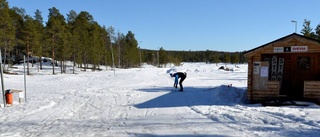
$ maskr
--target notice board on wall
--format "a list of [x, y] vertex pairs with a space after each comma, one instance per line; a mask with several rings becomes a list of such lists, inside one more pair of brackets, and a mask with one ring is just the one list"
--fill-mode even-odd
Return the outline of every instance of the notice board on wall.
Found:
[[256, 71], [260, 71], [258, 73], [256, 72], [253, 73], [253, 77], [252, 84], [254, 90], [267, 90], [267, 85], [269, 74], [269, 62], [265, 61], [263, 62], [255, 62], [256, 64], [260, 64], [260, 65], [257, 69], [257, 66], [253, 66]]

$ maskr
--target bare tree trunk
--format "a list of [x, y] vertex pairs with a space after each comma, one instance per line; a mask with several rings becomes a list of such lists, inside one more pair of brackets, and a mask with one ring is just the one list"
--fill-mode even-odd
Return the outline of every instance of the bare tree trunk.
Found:
[[61, 62], [60, 67], [61, 74], [63, 74], [63, 61], [59, 61]]
[[118, 65], [119, 69], [121, 66], [120, 62], [121, 64], [121, 62], [120, 58], [121, 60], [120, 56], [121, 58], [121, 51], [120, 42], [118, 42], [119, 46], [119, 56]]
[[42, 56], [40, 54], [39, 58], [40, 70], [42, 70]]
[[3, 67], [5, 70], [6, 60], [6, 51], [7, 47], [6, 49], [7, 45], [7, 42], [5, 40], [5, 44], [4, 55], [3, 53], [4, 57], [3, 61], [4, 63], [3, 62], [4, 67]]
[[52, 37], [52, 62], [53, 74], [55, 74], [55, 69], [54, 71], [55, 67], [54, 68], [55, 64], [54, 56], [55, 58], [54, 53], [54, 34]]
[[27, 75], [30, 75], [29, 66], [29, 50], [28, 37], [27, 39]]
[[75, 67], [76, 63], [75, 62], [75, 53], [73, 56], [73, 75], [75, 72]]

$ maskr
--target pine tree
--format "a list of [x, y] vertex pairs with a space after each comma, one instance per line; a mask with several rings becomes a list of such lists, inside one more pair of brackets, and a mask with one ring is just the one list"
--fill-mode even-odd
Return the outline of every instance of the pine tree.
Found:
[[106, 27], [104, 25], [101, 29], [100, 36], [103, 41], [102, 48], [102, 55], [103, 57], [101, 59], [100, 64], [104, 64], [106, 68], [106, 72], [108, 69], [107, 70], [108, 61], [109, 57], [107, 56], [109, 55], [108, 52], [109, 54], [108, 50], [111, 43], [110, 42], [109, 32], [108, 34]]
[[[15, 30], [16, 30], [14, 25], [12, 21], [12, 18], [10, 17], [10, 13], [8, 4], [6, 0], [0, 0], [0, 48], [5, 50], [3, 56], [6, 57], [8, 52], [6, 51], [10, 51], [14, 49], [13, 48], [15, 44]], [[6, 58], [3, 59], [6, 60]]]
[[162, 46], [159, 50], [159, 65], [161, 66], [168, 63], [168, 61], [167, 57], [166, 52]]
[[316, 39], [320, 42], [320, 24], [318, 24], [315, 30], [316, 35]]
[[74, 10], [71, 10], [67, 16], [67, 27], [70, 33], [70, 34], [68, 38], [70, 49], [71, 54], [72, 58], [71, 60], [73, 61], [73, 74], [75, 73], [76, 59], [76, 57], [78, 57], [76, 53], [78, 50], [77, 51], [77, 46], [79, 42], [80, 39], [78, 34], [75, 29], [76, 25], [75, 27], [75, 22], [78, 15]]
[[87, 12], [81, 11], [75, 20], [75, 24], [74, 33], [77, 33], [79, 39], [78, 40], [78, 45], [77, 49], [78, 49], [76, 56], [77, 56], [76, 61], [77, 63], [81, 65], [80, 67], [82, 67], [82, 64], [85, 64], [84, 69], [85, 71], [87, 67], [88, 69], [89, 59], [89, 50], [91, 43], [91, 42], [89, 39], [89, 32], [91, 25], [90, 23], [93, 21], [93, 17]]
[[18, 7], [14, 7], [9, 10], [11, 21], [15, 29], [15, 37], [13, 43], [14, 47], [13, 45], [14, 50], [12, 50], [12, 55], [15, 56], [15, 62], [19, 61], [23, 59], [23, 55], [26, 55], [25, 51], [26, 51], [24, 43], [22, 36], [23, 36], [22, 31], [24, 23], [25, 11], [24, 9], [16, 8]]
[[139, 62], [139, 53], [137, 40], [135, 39], [134, 34], [130, 31], [129, 30], [126, 36], [126, 44], [124, 58], [125, 58], [125, 62], [124, 62], [127, 67], [134, 67], [138, 66]]
[[52, 65], [53, 70], [53, 74], [55, 74], [55, 65], [57, 65], [55, 59], [55, 50], [60, 47], [58, 46], [62, 46], [67, 43], [65, 43], [65, 34], [64, 36], [66, 24], [64, 16], [60, 14], [59, 10], [54, 7], [49, 9], [49, 16], [48, 21], [46, 27], [46, 31], [47, 37], [49, 41], [48, 45], [52, 46], [51, 47]]
[[98, 69], [101, 70], [100, 67], [100, 66], [103, 62], [105, 54], [107, 53], [107, 49], [105, 48], [106, 44], [106, 40], [105, 42], [107, 35], [107, 33], [104, 26], [101, 27], [100, 25], [96, 23], [95, 26], [96, 26], [98, 30], [96, 31], [98, 31], [96, 40], [97, 42], [97, 47], [96, 51], [95, 51], [97, 55], [97, 59], [96, 62], [97, 60]]
[[57, 52], [56, 57], [57, 55], [57, 60], [61, 61], [60, 62], [60, 65], [61, 73], [66, 73], [66, 62], [70, 57], [72, 55], [71, 48], [71, 43], [72, 37], [71, 33], [67, 28], [67, 26], [65, 26], [66, 29], [62, 33], [61, 42], [59, 42], [59, 47], [58, 45], [56, 50]]
[[[25, 21], [23, 26], [22, 35], [23, 33], [22, 37], [24, 42], [25, 48], [26, 46], [27, 61], [32, 63], [33, 65], [34, 61], [35, 60], [31, 60], [30, 62], [30, 56], [33, 54], [31, 48], [34, 46], [38, 46], [40, 41], [39, 36], [36, 30], [37, 29], [34, 23], [36, 22], [28, 15], [25, 17]], [[30, 75], [29, 68], [29, 63], [27, 63], [27, 74]]]
[[94, 22], [91, 26], [91, 28], [89, 32], [90, 40], [92, 44], [91, 43], [91, 48], [89, 50], [89, 54], [91, 62], [92, 65], [93, 63], [93, 70], [95, 70], [99, 67], [100, 61], [101, 60], [102, 60], [103, 55], [104, 41], [102, 37], [101, 36], [102, 32], [101, 34], [102, 29], [98, 23], [96, 22]]
[[124, 34], [119, 32], [117, 34], [117, 38], [116, 42], [118, 46], [118, 51], [117, 49], [118, 53], [118, 67], [123, 67], [122, 65], [124, 61], [123, 55], [124, 57], [124, 51], [126, 50], [124, 50], [126, 46], [125, 47], [126, 43], [126, 39]]
[[39, 57], [40, 70], [42, 70], [42, 64], [43, 48], [44, 43], [45, 45], [44, 41], [44, 37], [43, 36], [45, 35], [44, 32], [43, 17], [42, 19], [41, 11], [37, 9], [35, 12], [34, 19], [34, 25], [36, 29], [36, 33], [35, 31], [37, 38], [35, 38], [39, 41], [38, 42], [37, 44], [32, 46], [32, 50], [34, 54], [35, 55]]
[[315, 34], [311, 31], [314, 30], [310, 27], [311, 21], [305, 19], [303, 25], [303, 30], [302, 28], [301, 33], [305, 36], [310, 38], [314, 38]]

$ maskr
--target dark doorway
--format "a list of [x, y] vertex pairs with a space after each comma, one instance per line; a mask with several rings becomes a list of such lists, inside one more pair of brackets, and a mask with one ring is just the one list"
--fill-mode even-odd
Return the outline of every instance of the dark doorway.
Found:
[[290, 54], [263, 54], [262, 57], [262, 61], [268, 61], [269, 63], [269, 81], [280, 81], [281, 84], [280, 93], [278, 94], [288, 96], [289, 93], [288, 92], [292, 90], [291, 83], [291, 72], [292, 74], [291, 65], [291, 59]]
[[[262, 57], [262, 61], [269, 61], [269, 80], [272, 81], [276, 80], [280, 81], [281, 84], [280, 95], [284, 95], [291, 99], [298, 100], [303, 100], [304, 85], [304, 81], [319, 80], [319, 73], [316, 69], [318, 68], [316, 64], [315, 59], [316, 54], [310, 53], [288, 53], [286, 54], [263, 54]], [[279, 63], [283, 61], [283, 66]], [[280, 70], [279, 72], [279, 69], [283, 69], [282, 71]], [[275, 76], [274, 72], [276, 72]], [[274, 78], [276, 77], [277, 79]]]

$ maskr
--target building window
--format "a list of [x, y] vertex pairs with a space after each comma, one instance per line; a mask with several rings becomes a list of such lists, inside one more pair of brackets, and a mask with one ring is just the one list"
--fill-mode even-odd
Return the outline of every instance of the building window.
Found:
[[298, 57], [297, 66], [298, 68], [296, 69], [301, 70], [310, 70], [310, 57]]

